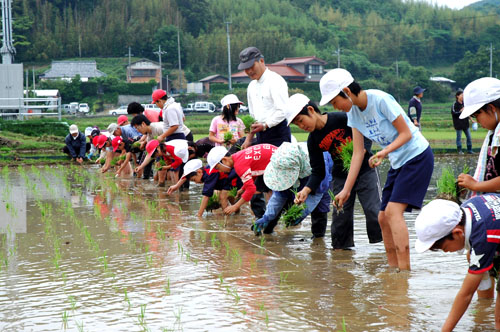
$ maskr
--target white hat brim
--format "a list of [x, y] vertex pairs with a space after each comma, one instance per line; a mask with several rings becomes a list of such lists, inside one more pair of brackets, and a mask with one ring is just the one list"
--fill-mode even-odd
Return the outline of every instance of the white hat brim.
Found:
[[[299, 176], [299, 170], [294, 168], [294, 175], [285, 177], [280, 175], [280, 170], [275, 167], [273, 163], [269, 163], [265, 170], [263, 179], [267, 187], [274, 191], [282, 191], [288, 189], [294, 185], [297, 180]], [[279, 181], [274, 182], [273, 179], [279, 179]]]
[[327, 104], [340, 93], [340, 90], [335, 90], [325, 95], [323, 95], [320, 101], [320, 106], [323, 106]]
[[460, 119], [464, 119], [470, 116], [486, 104], [487, 103], [477, 103], [479, 104], [475, 104], [464, 107], [459, 117]]
[[436, 241], [422, 241], [418, 239], [417, 239], [415, 243], [415, 248], [417, 252], [418, 253], [422, 253], [430, 249], [435, 242]]

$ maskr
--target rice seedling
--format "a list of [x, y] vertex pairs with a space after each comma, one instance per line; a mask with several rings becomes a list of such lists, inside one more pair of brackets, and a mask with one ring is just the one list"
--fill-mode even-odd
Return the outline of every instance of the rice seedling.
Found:
[[211, 238], [211, 243], [212, 247], [214, 247], [217, 251], [221, 247], [221, 243], [220, 242], [217, 238], [216, 233], [212, 233]]
[[73, 295], [69, 295], [68, 298], [70, 302], [72, 311], [75, 311], [76, 309], [76, 305], [77, 305], [75, 297]]
[[214, 193], [209, 199], [207, 205], [205, 209], [207, 212], [211, 212], [213, 210], [220, 208], [219, 198], [218, 194]]
[[254, 122], [255, 124], [255, 119], [250, 115], [245, 115], [241, 117], [241, 119], [245, 126], [245, 131], [248, 132], [251, 130], [251, 126]]
[[146, 325], [145, 319], [146, 309], [147, 304], [141, 304], [140, 307], [140, 312], [138, 316], [138, 320], [140, 325], [142, 326]]
[[222, 285], [224, 281], [223, 278], [222, 274], [219, 274], [219, 280], [221, 285]]
[[224, 139], [224, 143], [226, 143], [226, 144], [230, 142], [233, 138], [233, 133], [230, 131], [229, 131], [225, 133], [223, 139]]
[[342, 162], [344, 172], [348, 172], [349, 171], [352, 158], [353, 150], [353, 143], [351, 139], [348, 139], [337, 148], [337, 152], [339, 157]]
[[263, 235], [260, 239], [260, 243], [261, 247], [264, 247], [264, 245], [266, 241], [264, 236]]
[[65, 311], [67, 310], [63, 311], [62, 316], [63, 328], [66, 329], [67, 327], [69, 315], [67, 311]]
[[[336, 199], [336, 198], [334, 194], [330, 189], [328, 192], [331, 198], [332, 202], [334, 202], [336, 207]], [[343, 213], [343, 207], [339, 207], [335, 209], [338, 216], [342, 211]]]
[[[460, 205], [460, 197], [461, 193], [467, 189], [463, 188], [459, 188], [456, 178], [450, 166], [443, 168], [441, 176], [436, 183], [437, 187], [437, 198], [445, 199], [450, 200], [456, 202]], [[462, 173], [469, 173], [469, 168], [465, 165]]]
[[135, 142], [131, 145], [131, 147], [136, 149], [140, 148], [141, 144], [141, 142], [137, 142], [139, 141]]
[[171, 294], [170, 287], [170, 280], [167, 276], [167, 282], [166, 286], [164, 286], [165, 293], [167, 296]]
[[287, 280], [289, 273], [287, 272], [281, 271], [280, 274], [280, 284], [283, 284], [287, 282]]
[[238, 188], [236, 187], [232, 187], [231, 190], [228, 191], [228, 198], [236, 198], [238, 190]]
[[283, 213], [282, 218], [284, 225], [287, 227], [294, 226], [298, 224], [297, 220], [299, 220], [302, 216], [303, 212], [306, 208], [306, 203], [301, 203], [303, 204], [294, 204], [291, 206]]
[[112, 165], [112, 167], [117, 165], [120, 160], [120, 157], [118, 156], [119, 157], [115, 157], [111, 160], [110, 165], [111, 167]]
[[174, 310], [174, 316], [176, 319], [176, 323], [180, 323], [181, 319], [182, 309], [182, 307], [180, 307], [178, 308], [176, 309], [178, 310]]
[[342, 317], [342, 325], [341, 323], [342, 330], [336, 331], [339, 332], [347, 332], [345, 321], [345, 317]]
[[155, 165], [155, 167], [156, 171], [160, 171], [164, 168], [163, 167], [167, 165], [164, 159], [160, 159]]
[[84, 324], [82, 320], [81, 322], [75, 321], [79, 331], [82, 332], [84, 331]]

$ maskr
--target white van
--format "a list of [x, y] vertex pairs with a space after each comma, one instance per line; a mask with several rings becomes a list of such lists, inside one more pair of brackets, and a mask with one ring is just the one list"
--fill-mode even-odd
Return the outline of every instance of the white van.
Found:
[[78, 112], [79, 108], [79, 103], [77, 102], [71, 102], [69, 105], [71, 115], [72, 114], [76, 114]]
[[215, 112], [216, 108], [215, 104], [211, 102], [196, 102], [194, 105], [194, 111], [197, 112], [211, 112], [209, 113]]

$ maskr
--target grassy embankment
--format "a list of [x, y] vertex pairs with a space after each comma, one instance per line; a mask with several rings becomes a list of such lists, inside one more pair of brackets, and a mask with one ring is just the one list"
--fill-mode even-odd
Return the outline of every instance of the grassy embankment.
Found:
[[[436, 152], [454, 152], [456, 147], [455, 142], [456, 133], [452, 125], [450, 110], [450, 105], [446, 104], [424, 104], [424, 109], [422, 119], [423, 134]], [[55, 136], [47, 135], [40, 137], [34, 137], [17, 134], [6, 131], [0, 131], [0, 138], [7, 140], [14, 144], [6, 145], [0, 145], [0, 157], [22, 157], [28, 155], [39, 155], [43, 156], [52, 155], [62, 155], [61, 150], [64, 145], [64, 138]], [[186, 114], [186, 124], [193, 132], [195, 139], [199, 139], [208, 135], [208, 129], [214, 114]], [[69, 124], [77, 124], [82, 132], [88, 126], [96, 126], [105, 130], [111, 122], [116, 121], [116, 117], [68, 117], [62, 119]], [[487, 131], [479, 127], [478, 131], [471, 131], [474, 150], [478, 152]], [[298, 141], [306, 141], [308, 133], [302, 131], [294, 125], [292, 125], [292, 132]], [[331, 111], [331, 107], [322, 109], [326, 111]], [[374, 149], [379, 148], [375, 144]]]

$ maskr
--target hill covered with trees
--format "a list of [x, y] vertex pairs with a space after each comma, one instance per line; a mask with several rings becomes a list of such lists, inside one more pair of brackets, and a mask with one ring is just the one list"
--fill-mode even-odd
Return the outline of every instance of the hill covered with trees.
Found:
[[[445, 75], [456, 80], [461, 87], [484, 71], [489, 72], [489, 64], [483, 61], [491, 42], [494, 48], [494, 75], [500, 71], [500, 22], [497, 11], [500, 7], [497, 1], [486, 0], [458, 11], [430, 5], [421, 1], [381, 0], [319, 0], [313, 1], [297, 0], [29, 0], [17, 0], [13, 2], [14, 29], [17, 52], [16, 61], [45, 63], [51, 60], [78, 57], [123, 57], [129, 46], [135, 56], [157, 59], [153, 52], [160, 46], [168, 52], [163, 58], [166, 71], [177, 67], [177, 31], [180, 31], [181, 61], [187, 78], [193, 80], [214, 73], [227, 74], [227, 58], [226, 21], [230, 22], [232, 71], [236, 71], [239, 50], [254, 44], [261, 49], [268, 63], [287, 57], [313, 55], [328, 61], [331, 67], [336, 67], [337, 59], [336, 51], [340, 48], [341, 66], [350, 70], [357, 79], [394, 93], [401, 88], [405, 91], [415, 84], [429, 85], [428, 78], [432, 75]], [[455, 64], [455, 72], [448, 70]]]

